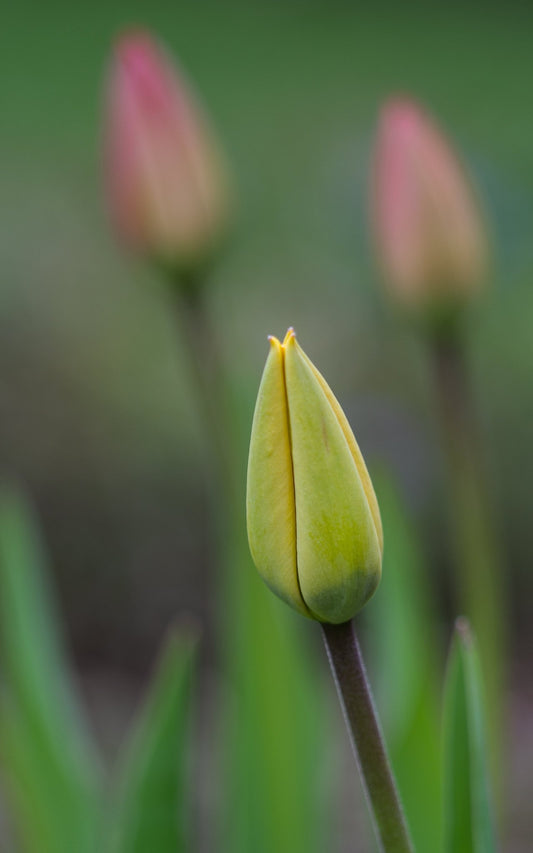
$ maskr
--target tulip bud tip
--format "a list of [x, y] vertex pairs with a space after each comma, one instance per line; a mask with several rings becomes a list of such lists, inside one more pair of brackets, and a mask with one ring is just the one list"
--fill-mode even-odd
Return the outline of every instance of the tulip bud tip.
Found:
[[295, 331], [293, 327], [289, 327], [286, 334], [283, 342], [283, 346], [285, 346], [294, 339], [295, 340], [296, 339], [296, 335]]

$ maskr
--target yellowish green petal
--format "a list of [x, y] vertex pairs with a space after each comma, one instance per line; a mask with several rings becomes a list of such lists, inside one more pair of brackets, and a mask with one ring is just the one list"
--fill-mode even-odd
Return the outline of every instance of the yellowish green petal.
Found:
[[299, 589], [296, 559], [296, 521], [291, 450], [284, 371], [284, 350], [277, 338], [271, 338], [271, 348], [263, 374], [257, 400], [252, 429], [248, 470], [247, 499], [247, 519], [249, 543], [253, 559], [262, 578], [277, 595], [305, 615], [310, 616]]
[[379, 507], [373, 486], [364, 460], [354, 435], [345, 414], [336, 398], [324, 378], [301, 348], [297, 345], [300, 354], [313, 372], [326, 396], [335, 414], [349, 447], [364, 489], [368, 504], [375, 526], [381, 553], [383, 556], [383, 530]]
[[[285, 380], [287, 390], [295, 497], [298, 580], [302, 598], [313, 615], [321, 621], [339, 623], [349, 620], [366, 602], [376, 589], [381, 573], [381, 547], [374, 518], [356, 460], [360, 454], [354, 442], [350, 444], [337, 411], [330, 400], [334, 395], [325, 393], [324, 380], [319, 378], [291, 335], [284, 341], [285, 359]], [[353, 445], [358, 451], [354, 456]]]

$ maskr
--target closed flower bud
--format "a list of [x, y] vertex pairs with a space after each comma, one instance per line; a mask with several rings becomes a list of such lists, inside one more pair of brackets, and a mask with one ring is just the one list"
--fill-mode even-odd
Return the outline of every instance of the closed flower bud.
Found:
[[259, 391], [253, 423], [248, 466], [247, 511], [248, 536], [253, 559], [263, 579], [274, 592], [301, 613], [322, 622], [341, 623], [349, 620], [372, 596], [380, 580], [383, 543], [381, 522], [377, 501], [364, 461], [344, 413], [326, 382], [299, 346], [291, 328], [282, 344], [273, 337]]
[[391, 294], [406, 307], [424, 311], [463, 305], [478, 289], [487, 271], [487, 242], [484, 227], [471, 185], [457, 157], [443, 134], [419, 106], [407, 99], [395, 99], [385, 104], [380, 117], [375, 152], [372, 210], [375, 245]]
[[181, 73], [173, 66], [165, 53], [146, 33], [135, 33], [123, 36], [116, 46], [108, 86], [105, 160], [107, 192], [111, 214], [118, 233], [131, 247], [154, 258], [175, 270], [189, 269], [204, 261], [219, 241], [228, 217], [228, 196], [225, 170], [213, 136]]

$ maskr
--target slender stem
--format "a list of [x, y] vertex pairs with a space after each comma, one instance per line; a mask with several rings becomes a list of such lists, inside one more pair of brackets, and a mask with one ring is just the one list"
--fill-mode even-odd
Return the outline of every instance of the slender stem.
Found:
[[[170, 296], [176, 328], [183, 341], [183, 354], [190, 376], [190, 393], [198, 415], [198, 428], [203, 439], [202, 450], [205, 461], [204, 471], [208, 496], [208, 544], [215, 550], [210, 552], [213, 575], [211, 607], [213, 613], [217, 648], [224, 666], [235, 672], [239, 661], [236, 651], [244, 643], [248, 615], [252, 605], [239, 594], [242, 554], [247, 543], [243, 544], [242, 499], [241, 493], [243, 480], [240, 448], [234, 439], [236, 415], [231, 394], [231, 388], [218, 330], [214, 327], [207, 297], [206, 270], [171, 277]], [[231, 818], [235, 811], [231, 806], [234, 797], [241, 798], [240, 782], [264, 769], [256, 766], [258, 756], [240, 751], [223, 701], [213, 707], [214, 721], [223, 720], [224, 735], [227, 740], [216, 760], [225, 763], [231, 761], [231, 784], [225, 794], [223, 812], [216, 815], [215, 828], [209, 829], [212, 839], [219, 832], [230, 835], [235, 850], [246, 849], [248, 838], [240, 840], [241, 824]], [[236, 690], [243, 691], [246, 687], [239, 683]], [[246, 565], [245, 578], [252, 574]], [[215, 770], [222, 773], [222, 764]], [[219, 721], [213, 728], [219, 729]]]
[[321, 624], [327, 652], [356, 759], [358, 764], [380, 847], [384, 853], [413, 853], [414, 849], [402, 808], [380, 727], [360, 649], [352, 622], [337, 625]]
[[217, 333], [212, 324], [205, 296], [204, 277], [181, 274], [173, 294], [176, 317], [186, 343], [186, 353], [189, 359], [197, 405], [201, 420], [201, 427], [206, 433], [205, 451], [208, 457], [210, 472], [214, 477], [214, 491], [227, 490], [231, 483], [231, 430], [228, 422], [229, 418], [226, 374], [224, 368], [222, 350]]
[[438, 407], [447, 464], [449, 501], [455, 558], [457, 605], [470, 620], [478, 639], [482, 672], [487, 694], [488, 719], [493, 777], [496, 782], [501, 777], [500, 764], [505, 649], [506, 597], [501, 568], [502, 556], [485, 469], [480, 435], [461, 336], [457, 333], [449, 338], [433, 340], [431, 347]]

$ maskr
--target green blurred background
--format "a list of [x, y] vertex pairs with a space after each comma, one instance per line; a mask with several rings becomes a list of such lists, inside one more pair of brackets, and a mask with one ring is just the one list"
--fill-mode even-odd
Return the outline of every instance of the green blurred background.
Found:
[[176, 336], [168, 297], [152, 271], [123, 254], [110, 233], [101, 189], [101, 108], [106, 66], [114, 37], [124, 26], [147, 26], [174, 51], [194, 81], [217, 126], [234, 170], [239, 209], [234, 234], [213, 280], [210, 300], [237, 387], [256, 387], [266, 352], [266, 335], [294, 325], [307, 352], [325, 373], [346, 409], [367, 459], [385, 460], [395, 472], [421, 531], [421, 542], [447, 613], [454, 609], [445, 573], [448, 550], [443, 514], [442, 467], [432, 409], [431, 377], [421, 345], [384, 302], [374, 269], [367, 224], [368, 169], [379, 102], [400, 90], [422, 99], [454, 137], [478, 183], [494, 242], [494, 280], [471, 322], [470, 355], [505, 544], [513, 608], [509, 737], [512, 755], [509, 852], [531, 850], [533, 829], [530, 811], [533, 738], [531, 512], [533, 393], [533, 118], [530, 107], [533, 12], [520, 3], [424, 5], [327, 3], [103, 2], [56, 3], [12, 3], [3, 13], [0, 77], [2, 132], [0, 136], [0, 460], [2, 477], [22, 482], [34, 499], [41, 518], [78, 673], [98, 738], [111, 756], [167, 626], [176, 613], [193, 613], [207, 629], [204, 670], [211, 672], [215, 601], [209, 571], [208, 513], [201, 471], [202, 453], [185, 357]]

